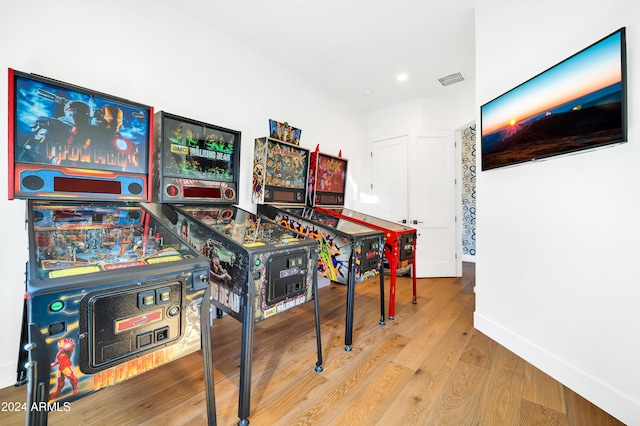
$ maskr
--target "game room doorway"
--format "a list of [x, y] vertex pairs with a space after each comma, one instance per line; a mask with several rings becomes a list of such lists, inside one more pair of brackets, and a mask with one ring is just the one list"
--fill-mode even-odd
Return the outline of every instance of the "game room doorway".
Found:
[[384, 219], [406, 224], [417, 229], [418, 233], [416, 248], [416, 273], [418, 278], [460, 276], [462, 267], [456, 218], [459, 205], [459, 196], [456, 187], [457, 177], [455, 136], [454, 132], [442, 131], [419, 131], [371, 143], [371, 165], [372, 175], [371, 196], [373, 201], [370, 214]]

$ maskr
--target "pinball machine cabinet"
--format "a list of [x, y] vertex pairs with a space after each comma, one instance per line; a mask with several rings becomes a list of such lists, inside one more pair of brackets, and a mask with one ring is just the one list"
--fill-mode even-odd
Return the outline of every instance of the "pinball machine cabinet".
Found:
[[324, 276], [337, 283], [347, 285], [347, 296], [345, 334], [345, 350], [350, 351], [353, 340], [353, 328], [355, 284], [371, 278], [380, 277], [380, 297], [381, 303], [380, 324], [384, 325], [385, 321], [384, 312], [384, 285], [382, 269], [382, 259], [383, 237], [382, 232], [342, 219], [322, 213], [312, 208], [304, 207], [280, 207], [264, 204], [257, 207], [258, 214], [272, 220], [282, 226], [294, 231], [318, 240], [320, 247], [320, 252], [318, 258], [318, 271]]
[[162, 220], [165, 225], [180, 233], [183, 240], [210, 259], [211, 304], [242, 323], [242, 333], [239, 412], [240, 424], [247, 424], [250, 411], [251, 373], [254, 324], [272, 317], [309, 301], [315, 301], [317, 352], [316, 372], [322, 372], [322, 356], [319, 321], [319, 310], [317, 298], [317, 275], [315, 271], [318, 243], [313, 239], [307, 238], [233, 205], [200, 205], [154, 204], [149, 206]]
[[319, 151], [319, 146], [316, 150], [310, 153], [308, 205], [327, 215], [331, 215], [384, 232], [384, 260], [388, 265], [390, 278], [389, 301], [389, 320], [395, 320], [395, 300], [398, 269], [411, 265], [412, 269], [413, 303], [417, 303], [417, 296], [415, 262], [415, 253], [417, 238], [417, 231], [412, 228], [356, 211], [344, 208], [344, 198], [348, 160], [339, 156], [333, 156]]
[[[66, 404], [210, 345], [208, 329], [209, 303], [209, 260], [183, 242], [140, 204], [150, 200], [150, 157], [154, 108], [52, 79], [9, 69], [9, 199], [26, 199], [26, 216], [29, 245], [26, 275], [22, 340], [18, 363], [18, 383], [27, 383], [27, 406], [35, 407]], [[26, 424], [47, 424], [47, 410], [31, 409], [26, 412]], [[207, 414], [210, 422], [216, 423], [212, 381], [206, 380]], [[204, 355], [205, 376], [212, 376], [211, 357]]]
[[[381, 233], [356, 224], [347, 229], [336, 229], [337, 221], [322, 224], [308, 219], [307, 215], [313, 215], [312, 209], [305, 209], [309, 186], [308, 176], [310, 151], [304, 147], [269, 137], [255, 139], [254, 147], [253, 191], [252, 198], [257, 205], [258, 214], [275, 222], [282, 226], [317, 240], [320, 245], [320, 252], [318, 258], [318, 271], [331, 280], [348, 286], [346, 312], [345, 339], [345, 349], [350, 351], [352, 342], [354, 285], [358, 282], [379, 275], [381, 279], [381, 296], [382, 312], [380, 323], [384, 325], [384, 312]], [[362, 257], [363, 250], [367, 254]]]
[[361, 224], [384, 232], [384, 257], [388, 264], [389, 268], [390, 279], [389, 310], [388, 314], [390, 320], [395, 319], [395, 303], [397, 272], [400, 269], [411, 265], [412, 271], [413, 298], [412, 303], [417, 303], [416, 296], [416, 291], [415, 250], [417, 238], [417, 231], [413, 228], [348, 209], [340, 207], [326, 207], [314, 206], [317, 211]]
[[[316, 297], [317, 279], [313, 265], [317, 263], [318, 242], [305, 237], [233, 205], [238, 199], [238, 190], [241, 132], [160, 111], [155, 116], [157, 142], [154, 157], [154, 165], [159, 172], [154, 184], [154, 200], [160, 203], [149, 207], [188, 244], [209, 258], [212, 284], [211, 303], [218, 311], [218, 315], [228, 314], [242, 323], [242, 331], [239, 404], [238, 413], [241, 424], [247, 424], [250, 411], [251, 372], [254, 324], [286, 311], [303, 303], [313, 301], [315, 305], [318, 360], [315, 369], [322, 372], [322, 362], [318, 302]], [[302, 178], [302, 193], [289, 192], [287, 196], [298, 197], [303, 201], [306, 178]]]

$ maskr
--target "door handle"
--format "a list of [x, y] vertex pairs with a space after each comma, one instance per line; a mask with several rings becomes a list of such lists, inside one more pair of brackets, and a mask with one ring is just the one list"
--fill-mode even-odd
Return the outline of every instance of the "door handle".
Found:
[[407, 223], [407, 219], [404, 219], [398, 222], [405, 224]]
[[425, 222], [422, 221], [414, 220], [413, 219], [412, 224], [420, 224]]

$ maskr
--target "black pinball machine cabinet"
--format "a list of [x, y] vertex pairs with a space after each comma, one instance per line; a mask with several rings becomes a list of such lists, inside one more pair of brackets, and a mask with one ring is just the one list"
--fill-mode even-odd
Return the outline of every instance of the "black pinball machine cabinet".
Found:
[[316, 372], [322, 372], [322, 360], [316, 270], [318, 246], [317, 241], [287, 229], [236, 206], [239, 171], [241, 132], [168, 113], [162, 111], [155, 114], [157, 143], [154, 159], [161, 174], [156, 184], [158, 195], [153, 197], [160, 203], [147, 206], [169, 227], [198, 252], [203, 254], [210, 260], [211, 302], [221, 316], [226, 313], [242, 323], [241, 357], [238, 412], [239, 424], [247, 425], [250, 413], [251, 376], [254, 324], [312, 300], [315, 305], [317, 352]]
[[[317, 240], [320, 245], [318, 260], [318, 271], [332, 281], [348, 285], [347, 296], [345, 334], [345, 349], [350, 352], [353, 338], [354, 288], [356, 283], [379, 276], [381, 288], [381, 312], [380, 325], [384, 324], [384, 280], [382, 269], [383, 233], [379, 231], [325, 214], [321, 214], [306, 206], [309, 186], [308, 176], [309, 160], [309, 150], [300, 146], [269, 137], [255, 139], [254, 149], [253, 192], [252, 197], [257, 206], [258, 214], [275, 222], [284, 227]], [[343, 179], [342, 189], [346, 180], [346, 171], [334, 182], [337, 186], [339, 178]]]
[[[26, 424], [46, 424], [49, 411], [65, 407], [73, 401], [143, 373], [203, 347], [205, 377], [211, 374], [210, 346], [209, 331], [209, 260], [186, 244], [140, 204], [149, 200], [149, 158], [152, 130], [153, 108], [58, 81], [9, 69], [9, 199], [26, 199], [26, 217], [29, 243], [22, 337], [18, 363], [18, 384], [27, 384]], [[210, 423], [216, 423], [212, 380], [206, 384], [207, 408]]]

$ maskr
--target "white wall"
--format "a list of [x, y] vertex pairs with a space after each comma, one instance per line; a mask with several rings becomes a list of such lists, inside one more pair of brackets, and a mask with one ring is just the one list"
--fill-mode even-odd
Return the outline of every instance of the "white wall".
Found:
[[477, 173], [477, 186], [476, 327], [589, 400], [628, 424], [640, 424], [640, 341], [637, 328], [640, 323], [640, 280], [637, 273], [637, 242], [640, 238], [638, 222], [640, 175], [640, 122], [638, 115], [640, 60], [640, 6], [633, 0], [542, 0], [535, 2], [515, 2], [503, 0], [484, 0], [476, 5], [477, 103], [481, 105], [559, 62], [623, 26], [627, 26], [629, 143], [605, 149], [512, 168]]
[[367, 137], [369, 141], [373, 142], [407, 134], [412, 131], [425, 130], [455, 130], [464, 126], [475, 118], [475, 96], [474, 87], [467, 82], [459, 83], [466, 86], [462, 92], [456, 96], [432, 98], [419, 98], [386, 108], [371, 112], [367, 116]]
[[[258, 56], [222, 34], [206, 28], [211, 17], [185, 16], [180, 8], [165, 6], [165, 2], [114, 0], [107, 5], [79, 0], [68, 0], [54, 4], [44, 0], [34, 0], [27, 2], [3, 2], [0, 11], [0, 68], [4, 77], [0, 79], [0, 98], [7, 96], [7, 68], [39, 74], [152, 106], [158, 111], [162, 110], [242, 132], [240, 206], [254, 210], [250, 196], [252, 173], [253, 139], [268, 135], [268, 118], [285, 121], [302, 130], [301, 145], [313, 150], [319, 142], [323, 151], [336, 154], [341, 149], [345, 158], [356, 159], [366, 151], [366, 119], [364, 114], [342, 104], [307, 82], [287, 71], [271, 59]], [[0, 252], [3, 308], [0, 312], [0, 341], [4, 343], [0, 356], [0, 387], [12, 386], [15, 381], [24, 283], [24, 271], [27, 258], [27, 237], [24, 227], [24, 201], [7, 201], [7, 149], [0, 150], [0, 208], [3, 213]], [[349, 176], [368, 175], [368, 162], [350, 161]], [[0, 117], [7, 117], [7, 101], [0, 103]], [[0, 134], [7, 135], [7, 120], [0, 120]]]

